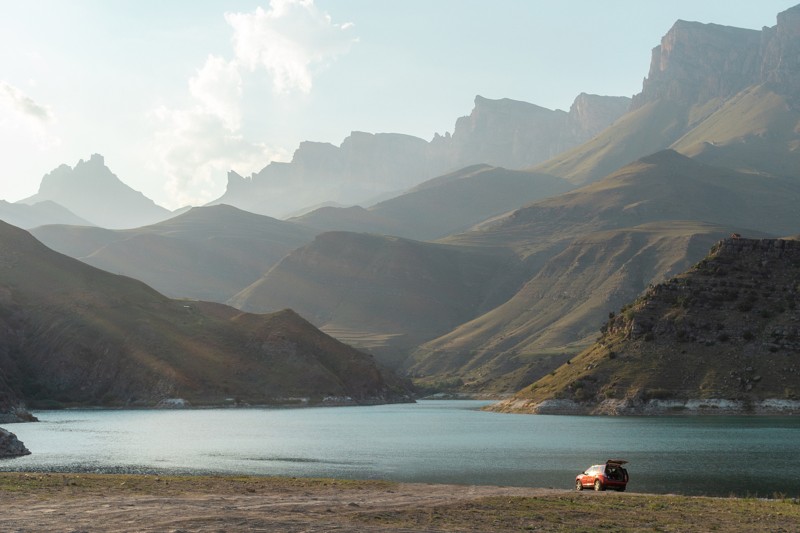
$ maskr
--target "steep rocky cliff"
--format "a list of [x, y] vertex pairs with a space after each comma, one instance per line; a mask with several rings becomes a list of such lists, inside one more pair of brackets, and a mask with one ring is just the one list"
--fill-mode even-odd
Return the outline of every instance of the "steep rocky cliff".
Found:
[[515, 399], [499, 406], [499, 410], [548, 413], [637, 414], [695, 412], [718, 413], [745, 412], [800, 412], [800, 242], [796, 240], [766, 239], [747, 239], [734, 236], [715, 245], [708, 256], [685, 273], [648, 289], [642, 296], [616, 314], [612, 312], [597, 342], [589, 349], [519, 393]]
[[328, 143], [302, 142], [289, 163], [273, 162], [248, 179], [231, 172], [226, 193], [213, 203], [225, 203], [258, 213], [284, 217], [300, 209], [328, 202], [370, 205], [388, 194], [395, 194], [436, 176], [475, 164], [487, 164], [513, 169], [530, 167], [585, 141], [609, 125], [626, 111], [630, 101], [627, 97], [611, 97], [582, 94], [575, 99], [569, 112], [548, 109], [528, 103], [506, 99], [494, 100], [476, 96], [473, 113], [457, 120], [453, 134], [436, 135], [431, 142], [407, 135], [353, 132], [338, 147]]
[[632, 161], [669, 147], [704, 162], [731, 169], [796, 178], [800, 159], [796, 148], [799, 142], [800, 82], [800, 5], [778, 14], [776, 26], [760, 31], [678, 20], [653, 50], [650, 68], [640, 93], [634, 96], [628, 113], [620, 117], [609, 127], [588, 141], [535, 167], [535, 171], [555, 175], [581, 185], [599, 179]]
[[800, 4], [777, 15], [777, 26], [763, 29], [761, 52], [761, 80], [769, 83], [775, 86], [778, 92], [789, 97], [796, 108], [800, 105], [800, 60]]
[[565, 150], [584, 142], [609, 125], [626, 112], [631, 100], [626, 97], [608, 97], [582, 93], [574, 101], [569, 112], [548, 109], [528, 103], [508, 99], [492, 100], [477, 95], [474, 109], [470, 115], [458, 119], [452, 136], [436, 136], [431, 144], [434, 159], [444, 159], [452, 169], [481, 163], [511, 168], [525, 168], [546, 160]]
[[649, 74], [644, 81], [641, 93], [634, 97], [632, 107], [637, 108], [648, 102], [664, 99], [683, 101], [691, 103], [702, 103], [714, 98], [730, 97], [746, 87], [758, 82], [759, 76], [761, 35], [759, 31], [679, 20], [662, 39], [661, 44], [653, 49]]
[[800, 86], [800, 4], [777, 15], [777, 26], [766, 27], [761, 31], [679, 20], [662, 39], [661, 44], [653, 49], [650, 70], [640, 94], [634, 96], [632, 109], [660, 99], [682, 101], [693, 104], [701, 104], [714, 99], [726, 99], [748, 87], [767, 82], [773, 90], [797, 100], [797, 91]]

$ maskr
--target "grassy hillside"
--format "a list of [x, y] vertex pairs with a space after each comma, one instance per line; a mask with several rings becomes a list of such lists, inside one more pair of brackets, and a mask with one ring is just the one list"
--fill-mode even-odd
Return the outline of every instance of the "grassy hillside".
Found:
[[448, 243], [478, 245], [505, 244], [524, 257], [545, 249], [554, 243], [604, 229], [625, 228], [658, 221], [690, 220], [740, 227], [775, 234], [789, 234], [796, 231], [795, 203], [800, 197], [800, 181], [743, 172], [702, 164], [671, 150], [664, 150], [629, 164], [599, 181], [561, 195], [534, 203], [505, 216], [478, 226], [476, 230], [441, 240]]
[[765, 172], [778, 176], [800, 178], [800, 112], [788, 103], [786, 98], [770, 90], [768, 86], [760, 85], [744, 91], [728, 101], [699, 125], [672, 145], [675, 149], [700, 161], [713, 165], [753, 172]]
[[377, 233], [425, 241], [468, 230], [472, 226], [489, 218], [512, 210], [539, 199], [563, 193], [573, 187], [567, 181], [551, 176], [529, 172], [513, 171], [486, 165], [475, 165], [428, 181], [394, 198], [379, 203], [367, 209], [358, 207], [346, 208], [326, 207], [292, 220], [320, 231], [331, 231], [336, 230]]
[[42, 201], [31, 205], [20, 203], [10, 203], [4, 200], [0, 200], [0, 219], [10, 224], [26, 229], [46, 224], [58, 224], [91, 225], [89, 222], [79, 217], [60, 205], [52, 201]]
[[264, 312], [286, 307], [294, 309], [324, 330], [347, 336], [349, 342], [362, 346], [364, 340], [375, 353], [394, 360], [405, 355], [408, 349], [445, 332], [501, 303], [516, 290], [519, 264], [514, 254], [501, 248], [480, 250], [419, 242], [393, 237], [343, 232], [331, 232], [319, 235], [313, 243], [291, 253], [261, 279], [230, 300], [231, 304], [244, 310]]
[[800, 409], [800, 312], [797, 308], [800, 301], [800, 242], [792, 240], [728, 238], [715, 245], [708, 256], [686, 272], [648, 289], [642, 296], [609, 317], [596, 343], [566, 364], [519, 392], [514, 400], [497, 409], [536, 412], [626, 413], [673, 412], [694, 408], [709, 412], [729, 412], [726, 408], [748, 411]]
[[422, 381], [458, 381], [473, 391], [514, 391], [545, 375], [592, 342], [608, 311], [619, 307], [636, 296], [652, 282], [660, 280], [689, 266], [714, 242], [731, 232], [727, 227], [679, 221], [644, 225], [625, 229], [596, 232], [576, 239], [551, 259], [507, 302], [416, 349], [409, 367], [412, 376], [435, 376]]
[[629, 112], [594, 138], [535, 167], [533, 171], [561, 177], [579, 185], [597, 180], [636, 160], [661, 150], [672, 149], [697, 160], [712, 165], [743, 171], [798, 178], [800, 136], [798, 129], [800, 114], [789, 102], [787, 97], [777, 92], [768, 84], [751, 86], [729, 98], [715, 98], [699, 103], [693, 103], [661, 99], [651, 101]]
[[688, 105], [666, 100], [658, 100], [644, 105], [624, 115], [613, 124], [590, 140], [547, 161], [532, 168], [533, 171], [561, 177], [575, 184], [586, 184], [606, 176], [633, 161], [670, 147], [673, 143], [686, 133], [691, 111]]
[[523, 257], [523, 270], [530, 274], [524, 286], [508, 301], [416, 349], [409, 367], [413, 375], [435, 381], [460, 381], [475, 389], [509, 389], [545, 374], [592, 341], [592, 336], [609, 311], [619, 307], [650, 285], [677, 273], [702, 258], [712, 243], [733, 232], [757, 236], [795, 233], [797, 225], [796, 206], [800, 198], [800, 184], [795, 180], [737, 172], [698, 163], [673, 151], [664, 151], [638, 161], [597, 182], [556, 197], [540, 201], [467, 233], [443, 240], [448, 243], [477, 246], [504, 245]]
[[243, 211], [224, 205], [196, 208], [164, 222], [132, 230], [113, 231], [96, 228], [61, 226], [47, 226], [34, 229], [32, 233], [44, 243], [53, 249], [79, 259], [88, 264], [113, 273], [123, 274], [140, 280], [171, 297], [190, 298], [223, 302], [254, 281], [292, 250], [312, 240], [314, 232], [298, 225]]
[[250, 315], [220, 304], [171, 300], [138, 281], [101, 271], [48, 249], [25, 231], [0, 223], [0, 331], [8, 332], [0, 338], [0, 350], [6, 382], [30, 405], [154, 405], [163, 399], [181, 397], [193, 403], [214, 404], [235, 401], [254, 403], [286, 402], [291, 397], [307, 397], [317, 402], [327, 396], [351, 399], [356, 402], [392, 401], [402, 396], [402, 385], [382, 375], [372, 358], [323, 334], [292, 311], [282, 311], [268, 315]]

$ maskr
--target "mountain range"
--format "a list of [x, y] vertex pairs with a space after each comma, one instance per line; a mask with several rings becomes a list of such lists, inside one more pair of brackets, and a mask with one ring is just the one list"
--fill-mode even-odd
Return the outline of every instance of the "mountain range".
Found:
[[128, 230], [110, 230], [101, 228], [60, 225], [43, 226], [31, 230], [32, 234], [50, 248], [107, 271], [139, 279], [167, 296], [224, 302], [255, 281], [293, 249], [312, 241], [317, 232], [299, 225], [239, 210], [230, 206], [199, 207], [157, 224]]
[[487, 165], [472, 165], [446, 175], [434, 178], [416, 186], [403, 193], [367, 208], [356, 206], [347, 208], [335, 207], [324, 207], [290, 220], [318, 231], [348, 231], [377, 233], [424, 241], [432, 240], [468, 230], [474, 225], [517, 208], [521, 205], [564, 192], [574, 187], [568, 181], [552, 176], [526, 171], [515, 171]]
[[229, 172], [227, 191], [213, 203], [226, 203], [253, 212], [279, 217], [289, 215], [300, 209], [328, 202], [351, 206], [356, 204], [367, 207], [378, 198], [404, 191], [434, 177], [476, 164], [485, 164], [513, 169], [525, 168], [541, 162], [566, 149], [577, 145], [601, 131], [626, 111], [630, 99], [582, 94], [575, 99], [569, 112], [548, 109], [528, 103], [508, 99], [492, 100], [477, 95], [472, 113], [457, 120], [453, 134], [437, 135], [429, 142], [419, 138], [400, 134], [352, 132], [338, 147], [328, 143], [302, 142], [289, 163], [274, 162], [248, 178]]
[[[430, 142], [406, 135], [354, 133], [340, 145], [302, 142], [290, 163], [272, 163], [248, 179], [231, 172], [227, 192], [210, 207], [198, 208], [168, 220], [144, 223], [127, 230], [49, 226], [32, 230], [45, 244], [96, 266], [142, 279], [170, 296], [223, 301], [246, 311], [275, 312], [288, 307], [336, 338], [373, 353], [380, 360], [432, 388], [447, 386], [475, 392], [513, 392], [547, 376], [587, 347], [597, 355], [596, 334], [609, 314], [700, 261], [715, 242], [733, 233], [768, 241], [800, 233], [796, 206], [800, 198], [800, 63], [800, 9], [799, 5], [778, 15], [776, 26], [758, 31], [678, 20], [655, 49], [641, 92], [630, 99], [579, 95], [568, 114], [517, 101], [476, 98], [473, 114], [458, 120], [453, 135], [437, 136]], [[111, 181], [116, 180], [97, 155], [89, 161], [53, 171], [58, 179], [91, 169]], [[351, 206], [318, 208], [283, 222], [263, 214], [291, 213], [328, 202]], [[94, 224], [99, 223], [75, 203], [70, 210]], [[630, 372], [659, 373], [636, 362]], [[206, 310], [212, 304], [184, 303]]]
[[0, 222], [0, 362], [0, 400], [8, 406], [15, 401], [37, 408], [65, 405], [150, 406], [179, 401], [205, 405], [293, 403], [301, 402], [376, 403], [407, 400], [404, 383], [379, 369], [371, 357], [327, 336], [292, 311], [284, 310], [268, 315], [251, 315], [220, 304], [171, 300], [141, 282], [122, 276], [111, 274], [50, 250], [23, 230]]
[[43, 201], [30, 204], [11, 203], [0, 199], [0, 219], [10, 224], [24, 229], [28, 229], [47, 224], [60, 224], [84, 226], [92, 225], [90, 222], [76, 215], [56, 202], [50, 201]]
[[536, 167], [537, 171], [563, 177], [577, 183], [585, 183], [600, 178], [627, 163], [663, 149], [672, 148], [699, 160], [728, 168], [797, 177], [798, 147], [800, 134], [797, 130], [800, 80], [797, 56], [800, 27], [800, 5], [777, 15], [777, 25], [760, 31], [678, 20], [653, 51], [650, 69], [641, 92], [633, 97], [630, 110], [613, 125], [583, 145], [567, 151]]

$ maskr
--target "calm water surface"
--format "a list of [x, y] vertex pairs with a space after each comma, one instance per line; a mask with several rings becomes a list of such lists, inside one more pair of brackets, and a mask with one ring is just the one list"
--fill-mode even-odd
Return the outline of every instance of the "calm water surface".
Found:
[[40, 424], [6, 424], [34, 452], [32, 456], [0, 461], [0, 470], [33, 470], [99, 472], [224, 473], [355, 478], [377, 478], [404, 481], [570, 488], [578, 471], [609, 458], [628, 459], [631, 478], [629, 491], [725, 495], [729, 493], [800, 496], [800, 417], [591, 417], [504, 415], [475, 410], [488, 402], [462, 401], [422, 401], [416, 404], [362, 407], [287, 409], [136, 410], [132, 411], [78, 410], [37, 412]]

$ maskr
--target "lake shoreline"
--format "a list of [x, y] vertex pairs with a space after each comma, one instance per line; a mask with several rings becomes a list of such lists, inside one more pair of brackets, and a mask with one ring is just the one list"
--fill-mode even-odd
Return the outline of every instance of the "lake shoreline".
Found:
[[608, 400], [598, 403], [587, 402], [583, 403], [565, 399], [552, 399], [538, 401], [522, 398], [512, 398], [484, 407], [484, 411], [511, 414], [581, 416], [640, 416], [649, 417], [672, 416], [783, 416], [792, 417], [800, 415], [800, 400], [770, 399], [754, 402], [716, 398], [673, 400], [669, 399], [631, 400]]
[[540, 531], [564, 531], [603, 525], [625, 531], [658, 525], [668, 530], [706, 531], [711, 519], [722, 531], [750, 529], [779, 530], [787, 524], [800, 522], [799, 500], [776, 494], [777, 499], [733, 498], [582, 491], [560, 489], [407, 483], [372, 480], [361, 481], [311, 478], [229, 476], [170, 476], [98, 474], [44, 474], [25, 472], [4, 472], [0, 474], [0, 498], [3, 502], [3, 522], [11, 530], [61, 530], [65, 528], [96, 531], [217, 531], [221, 530], [298, 531], [514, 531], [533, 529]]

